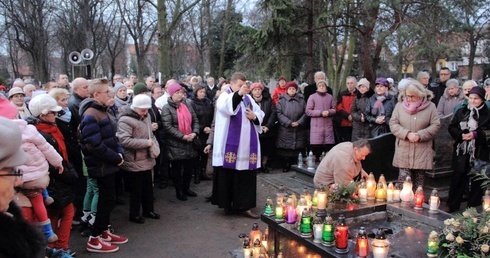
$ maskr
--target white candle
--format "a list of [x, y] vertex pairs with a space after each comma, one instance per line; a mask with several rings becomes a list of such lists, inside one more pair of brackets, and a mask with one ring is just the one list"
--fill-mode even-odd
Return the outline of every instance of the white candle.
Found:
[[398, 189], [394, 189], [393, 192], [393, 202], [399, 202], [400, 200], [400, 190]]
[[438, 210], [439, 204], [439, 197], [435, 196], [431, 196], [430, 199], [430, 210]]
[[373, 255], [374, 258], [386, 258], [388, 254], [387, 251], [387, 249], [383, 247], [372, 247]]
[[323, 225], [324, 224], [314, 224], [314, 242], [316, 243], [320, 243], [322, 241]]
[[361, 203], [365, 203], [367, 200], [367, 189], [363, 188], [360, 188], [359, 191], [359, 198]]
[[388, 187], [387, 192], [387, 202], [393, 202], [393, 194], [394, 190], [393, 189], [389, 189]]

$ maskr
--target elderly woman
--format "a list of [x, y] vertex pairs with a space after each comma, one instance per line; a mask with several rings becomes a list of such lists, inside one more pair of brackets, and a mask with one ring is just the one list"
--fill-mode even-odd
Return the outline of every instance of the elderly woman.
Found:
[[272, 154], [274, 143], [274, 134], [271, 130], [276, 122], [276, 110], [271, 98], [270, 94], [263, 94], [264, 86], [260, 82], [256, 82], [251, 84], [250, 88], [252, 97], [259, 106], [265, 115], [263, 119], [262, 126], [262, 132], [259, 136], [260, 145], [261, 149], [261, 161], [262, 165], [259, 172], [269, 173], [269, 169], [267, 167], [268, 156]]
[[485, 95], [485, 99], [487, 102], [490, 101], [490, 78], [489, 78], [484, 81], [483, 86], [485, 90], [486, 94]]
[[365, 113], [365, 119], [369, 122], [370, 126], [370, 137], [376, 137], [382, 134], [390, 132], [389, 122], [395, 105], [395, 100], [393, 96], [388, 93], [389, 86], [389, 82], [384, 78], [380, 77], [381, 78], [376, 79], [375, 86], [375, 94], [371, 96], [366, 106]]
[[13, 87], [9, 92], [9, 96], [8, 97], [10, 102], [16, 106], [18, 110], [18, 118], [22, 119], [26, 118], [31, 115], [32, 115], [25, 102], [24, 103], [25, 94], [21, 88], [17, 87]]
[[211, 102], [207, 97], [206, 93], [206, 89], [203, 85], [198, 85], [195, 90], [194, 95], [191, 102], [192, 107], [195, 112], [199, 122], [199, 135], [197, 136], [199, 139], [199, 146], [194, 146], [198, 148], [197, 149], [198, 155], [195, 161], [194, 179], [194, 183], [199, 184], [201, 179], [211, 179], [205, 175], [206, 170], [206, 166], [208, 155], [203, 152], [205, 145], [211, 131], [211, 126], [214, 114], [214, 108]]
[[428, 88], [430, 83], [430, 74], [428, 72], [424, 71], [420, 71], [417, 75], [417, 80], [425, 87], [423, 88]]
[[114, 96], [115, 106], [118, 108], [116, 109], [121, 109], [121, 108], [130, 104], [130, 96], [128, 96], [127, 91], [127, 86], [123, 83], [119, 82], [114, 86], [115, 98]]
[[327, 93], [327, 82], [323, 80], [316, 81], [317, 87], [316, 93], [311, 95], [307, 102], [306, 113], [311, 118], [310, 123], [310, 146], [315, 156], [319, 158], [323, 151], [329, 151], [335, 143], [335, 140], [332, 117], [334, 117], [336, 113], [336, 101], [331, 94]]
[[478, 159], [488, 161], [490, 152], [485, 131], [490, 129], [490, 112], [485, 103], [485, 90], [480, 87], [474, 87], [469, 91], [468, 104], [463, 106], [455, 112], [448, 129], [451, 136], [454, 140], [452, 166], [454, 173], [452, 177], [447, 204], [448, 210], [446, 211], [453, 212], [459, 210], [462, 198], [469, 181], [471, 180], [471, 187], [468, 198], [468, 207], [476, 207], [480, 205], [483, 192], [480, 181], [473, 178], [468, 174], [470, 170], [472, 161]]
[[433, 144], [433, 139], [440, 128], [440, 122], [435, 105], [431, 100], [433, 96], [432, 92], [424, 87], [422, 84], [415, 80], [411, 80], [399, 96], [400, 100], [396, 105], [394, 109], [389, 123], [391, 131], [396, 138], [393, 162], [393, 166], [399, 168], [398, 182], [402, 182], [409, 176], [414, 179], [414, 189], [424, 185], [425, 171], [433, 169], [433, 159], [434, 155]]
[[296, 160], [299, 152], [303, 151], [306, 146], [307, 138], [307, 117], [305, 113], [306, 103], [303, 95], [298, 93], [297, 94], [298, 85], [293, 81], [286, 83], [287, 93], [280, 96], [276, 107], [277, 117], [279, 123], [278, 134], [276, 140], [277, 154], [285, 158], [285, 166], [282, 172], [287, 172], [291, 170], [291, 166]]
[[171, 164], [171, 173], [176, 192], [177, 199], [183, 201], [187, 201], [187, 196], [196, 197], [196, 193], [190, 190], [190, 185], [193, 169], [193, 161], [198, 155], [193, 143], [194, 139], [199, 133], [199, 122], [194, 111], [184, 98], [184, 89], [177, 83], [173, 83], [168, 87], [168, 91], [171, 97], [168, 100], [168, 104], [162, 108], [162, 113], [163, 127], [165, 132], [167, 145], [166, 154]]
[[158, 143], [150, 128], [150, 118], [147, 110], [151, 108], [151, 98], [143, 93], [134, 97], [130, 108], [122, 108], [118, 125], [117, 136], [124, 150], [124, 157], [125, 161], [122, 167], [125, 171], [128, 171], [129, 179], [131, 186], [130, 203], [129, 220], [133, 222], [141, 224], [145, 222], [144, 218], [140, 214], [140, 207], [142, 207], [144, 217], [155, 219], [159, 219], [160, 215], [154, 212], [152, 184], [152, 169], [155, 164], [155, 160], [149, 156], [149, 148], [153, 145]]
[[446, 82], [446, 88], [437, 106], [437, 111], [439, 116], [442, 117], [452, 114], [455, 107], [459, 102], [463, 101], [464, 97], [463, 91], [459, 84], [459, 81], [456, 79], [451, 79]]
[[370, 137], [370, 131], [369, 124], [365, 117], [365, 109], [368, 102], [369, 98], [372, 94], [372, 92], [370, 89], [370, 84], [368, 80], [362, 77], [357, 84], [357, 88], [358, 92], [351, 107], [352, 123], [352, 142], [356, 141], [363, 138], [366, 139]]

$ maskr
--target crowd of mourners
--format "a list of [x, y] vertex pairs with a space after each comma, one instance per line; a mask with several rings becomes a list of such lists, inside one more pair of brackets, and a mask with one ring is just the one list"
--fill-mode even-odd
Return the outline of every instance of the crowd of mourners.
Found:
[[[271, 156], [282, 161], [282, 172], [288, 172], [297, 161], [298, 154], [311, 150], [317, 159], [337, 144], [375, 137], [391, 132], [396, 138], [393, 166], [399, 169], [398, 181], [403, 181], [408, 175], [413, 178], [415, 188], [424, 184], [425, 171], [433, 169], [433, 139], [440, 129], [440, 117], [452, 116], [448, 130], [454, 141], [452, 164], [454, 170], [446, 209], [450, 212], [459, 210], [464, 193], [468, 192], [468, 207], [481, 205], [482, 190], [480, 182], [467, 175], [474, 159], [489, 160], [490, 110], [490, 78], [481, 87], [473, 79], [462, 82], [452, 78], [449, 69], [444, 67], [440, 71], [438, 79], [431, 83], [429, 73], [421, 72], [414, 78], [406, 78], [395, 84], [394, 79], [378, 77], [373, 85], [366, 78], [346, 77], [345, 88], [335, 96], [324, 72], [315, 72], [313, 84], [299, 84], [282, 76], [272, 88], [260, 82], [249, 82], [239, 73], [228, 81], [224, 78], [215, 79], [190, 76], [181, 81], [171, 79], [164, 84], [149, 76], [141, 83], [133, 73], [127, 78], [117, 74], [111, 80], [76, 78], [70, 83], [66, 74], [39, 87], [17, 79], [10, 87], [0, 86], [0, 128], [9, 127], [0, 131], [1, 142], [18, 133], [22, 140], [19, 147], [27, 154], [27, 158], [21, 158], [6, 146], [0, 144], [0, 181], [7, 176], [15, 176], [15, 201], [1, 210], [0, 221], [8, 221], [13, 214], [19, 224], [26, 223], [40, 225], [42, 236], [33, 231], [25, 235], [26, 247], [24, 253], [12, 255], [3, 241], [0, 253], [8, 257], [36, 257], [37, 251], [49, 257], [71, 257], [75, 255], [69, 244], [72, 225], [83, 224], [87, 229], [83, 234], [88, 237], [86, 248], [89, 252], [107, 253], [117, 251], [128, 239], [113, 232], [110, 216], [115, 205], [126, 203], [121, 197], [125, 191], [129, 191], [129, 221], [143, 225], [147, 219], [159, 219], [160, 215], [154, 210], [153, 185], [164, 190], [172, 182], [178, 200], [185, 201], [198, 195], [191, 189], [191, 183], [199, 184], [201, 180], [213, 180], [213, 194], [206, 198], [229, 213], [233, 205], [226, 204], [219, 189], [228, 172], [221, 170], [215, 173], [217, 151], [213, 152], [216, 142], [222, 142], [227, 148], [232, 139], [215, 140], [215, 121], [218, 125], [216, 138], [222, 138], [222, 122], [241, 137], [240, 125], [233, 127], [234, 120], [223, 122], [216, 113], [244, 114], [251, 123], [249, 139], [257, 131], [260, 149], [259, 156], [247, 153], [247, 168], [255, 173], [269, 173]], [[255, 207], [255, 195], [239, 198], [254, 199], [238, 210], [248, 217], [259, 218], [249, 209]], [[240, 179], [255, 181], [255, 176]], [[47, 248], [35, 249], [47, 242]], [[228, 96], [218, 101], [220, 93]], [[10, 130], [16, 131], [9, 136], [4, 134]], [[225, 156], [225, 162], [234, 158]]]

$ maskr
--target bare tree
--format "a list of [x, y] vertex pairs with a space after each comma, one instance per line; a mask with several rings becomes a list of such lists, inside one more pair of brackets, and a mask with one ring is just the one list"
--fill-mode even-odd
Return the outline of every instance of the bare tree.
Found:
[[155, 6], [151, 1], [145, 0], [129, 1], [131, 0], [117, 0], [116, 2], [123, 22], [127, 29], [129, 36], [134, 43], [137, 67], [137, 75], [141, 81], [147, 73], [147, 66], [145, 62], [145, 56], [150, 49], [150, 45], [155, 44], [153, 41], [157, 31], [157, 23]]
[[0, 5], [6, 18], [7, 27], [14, 31], [13, 35], [19, 47], [28, 53], [32, 59], [35, 78], [43, 82], [49, 80], [49, 58], [48, 45], [50, 41], [50, 34], [47, 28], [51, 28], [53, 19], [51, 14], [54, 10], [53, 6], [49, 4], [49, 1], [39, 0], [27, 0], [23, 1], [11, 0], [0, 0]]

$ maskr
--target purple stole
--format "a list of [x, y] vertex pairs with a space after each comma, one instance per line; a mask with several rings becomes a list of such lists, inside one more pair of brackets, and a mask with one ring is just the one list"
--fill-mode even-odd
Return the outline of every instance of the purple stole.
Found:
[[[232, 169], [236, 169], [236, 165], [238, 157], [238, 150], [240, 141], [242, 117], [242, 108], [239, 104], [237, 115], [231, 116], [228, 131], [228, 133], [225, 145], [225, 153], [223, 165], [224, 168]], [[249, 123], [251, 123], [250, 130], [250, 141], [249, 164], [249, 170], [253, 170], [257, 169], [258, 157], [258, 142], [256, 130], [253, 122], [249, 120]], [[245, 98], [243, 100], [246, 106], [252, 106], [251, 101], [248, 95], [245, 95]], [[229, 88], [227, 91], [228, 94], [233, 94], [233, 91]]]

